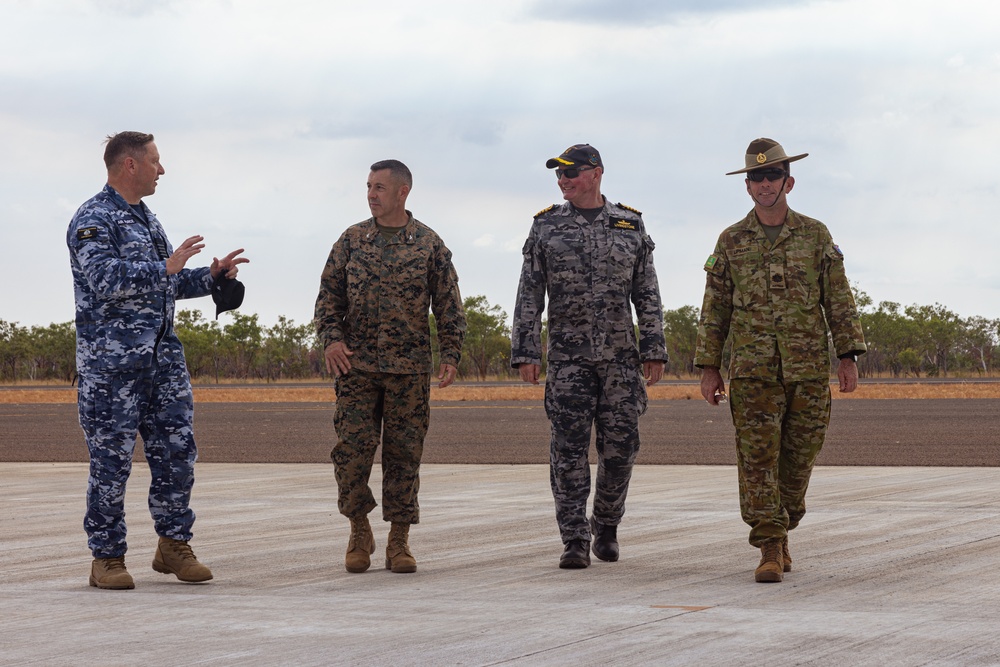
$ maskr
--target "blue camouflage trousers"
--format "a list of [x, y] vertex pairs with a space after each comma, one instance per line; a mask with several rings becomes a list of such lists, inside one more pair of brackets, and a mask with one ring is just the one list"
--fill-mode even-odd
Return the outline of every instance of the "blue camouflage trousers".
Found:
[[597, 472], [592, 514], [600, 524], [615, 526], [621, 522], [633, 466], [640, 447], [638, 420], [647, 408], [647, 396], [639, 363], [594, 362], [549, 362], [545, 384], [545, 410], [551, 424], [550, 461], [550, 482], [555, 502], [556, 518], [563, 543], [578, 539], [590, 542], [591, 532], [586, 513], [591, 486], [591, 476], [588, 457], [591, 441], [592, 425], [596, 425]]
[[787, 383], [780, 380], [735, 378], [730, 381], [731, 410], [736, 433], [739, 487], [742, 519], [750, 526], [749, 543], [758, 548], [766, 541], [783, 538], [798, 525], [806, 512], [805, 498], [813, 467], [824, 442], [830, 415], [831, 401], [829, 380], [818, 380]]
[[331, 453], [338, 489], [338, 510], [350, 519], [365, 516], [377, 506], [369, 481], [377, 448], [381, 442], [382, 482], [382, 513], [384, 521], [411, 524], [419, 523], [419, 471], [424, 441], [429, 424], [430, 373], [400, 374], [370, 372], [354, 368], [336, 379], [337, 400], [334, 421], [338, 441]]
[[151, 473], [148, 504], [155, 531], [160, 536], [183, 541], [190, 540], [195, 514], [189, 507], [197, 452], [193, 434], [193, 396], [188, 373], [183, 361], [179, 363], [134, 372], [80, 376], [78, 398], [79, 414], [90, 455], [90, 467], [84, 528], [88, 535], [88, 544], [95, 558], [120, 557], [127, 551], [124, 501], [127, 481], [130, 475], [137, 434], [143, 438], [143, 448]]

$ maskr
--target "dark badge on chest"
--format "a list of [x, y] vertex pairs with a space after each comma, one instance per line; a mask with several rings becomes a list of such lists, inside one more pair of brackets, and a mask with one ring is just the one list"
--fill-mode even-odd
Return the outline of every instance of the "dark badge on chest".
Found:
[[770, 285], [771, 289], [784, 289], [786, 285], [784, 270], [784, 266], [781, 264], [772, 264], [770, 266]]
[[613, 229], [629, 231], [636, 231], [637, 229], [636, 222], [622, 218], [611, 218], [610, 223], [610, 227]]

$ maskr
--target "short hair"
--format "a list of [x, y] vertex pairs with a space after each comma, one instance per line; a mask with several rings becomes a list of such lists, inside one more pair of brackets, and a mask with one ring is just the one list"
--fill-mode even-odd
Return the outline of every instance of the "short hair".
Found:
[[411, 172], [407, 166], [398, 160], [390, 159], [379, 161], [371, 165], [370, 170], [374, 172], [388, 169], [394, 178], [411, 188], [412, 188], [412, 176]]
[[138, 157], [140, 153], [144, 152], [146, 145], [154, 140], [154, 135], [133, 131], [123, 131], [106, 137], [106, 147], [104, 155], [104, 162], [109, 170], [125, 156]]

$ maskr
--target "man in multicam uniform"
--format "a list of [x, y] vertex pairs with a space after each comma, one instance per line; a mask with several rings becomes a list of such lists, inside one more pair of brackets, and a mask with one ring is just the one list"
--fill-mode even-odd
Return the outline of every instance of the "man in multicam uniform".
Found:
[[[524, 258], [514, 315], [511, 362], [524, 381], [538, 385], [542, 352], [541, 331], [546, 292], [548, 296], [548, 367], [545, 385], [545, 409], [551, 423], [550, 479], [564, 551], [560, 559], [560, 568], [586, 568], [590, 563], [590, 542], [597, 557], [611, 563], [619, 558], [617, 527], [621, 521], [632, 470], [639, 447], [638, 419], [647, 407], [646, 387], [660, 381], [667, 357], [663, 329], [663, 314], [652, 254], [654, 246], [636, 209], [610, 202], [599, 192], [604, 166], [599, 152], [588, 144], [576, 144], [545, 165], [556, 170], [557, 181], [566, 203], [549, 207], [536, 215], [523, 251]], [[588, 454], [593, 423], [597, 426], [596, 444], [598, 464], [593, 512], [588, 523], [586, 506], [591, 482]], [[635, 306], [639, 327], [638, 346], [629, 303]]]
[[189, 505], [197, 453], [192, 429], [193, 407], [192, 392], [182, 346], [173, 329], [175, 299], [207, 296], [224, 276], [234, 278], [244, 259], [239, 249], [203, 268], [189, 269], [184, 265], [204, 247], [201, 236], [190, 237], [174, 250], [158, 220], [141, 199], [154, 193], [159, 175], [165, 174], [152, 134], [122, 132], [108, 138], [104, 159], [109, 173], [106, 187], [76, 211], [67, 232], [75, 294], [80, 421], [91, 456], [85, 527], [93, 557], [90, 585], [106, 589], [133, 589], [134, 583], [123, 562], [127, 548], [124, 498], [138, 432], [143, 438], [145, 455], [152, 473], [148, 504], [159, 540], [152, 568], [175, 575], [182, 581], [199, 582], [213, 578], [209, 568], [197, 561], [189, 545], [195, 516]]
[[347, 572], [366, 572], [376, 545], [367, 515], [378, 505], [368, 484], [376, 450], [381, 439], [383, 480], [382, 489], [383, 519], [391, 524], [386, 551], [386, 568], [397, 573], [414, 573], [417, 564], [408, 544], [409, 525], [419, 523], [419, 467], [429, 419], [429, 398], [432, 357], [428, 311], [434, 313], [440, 346], [439, 388], [454, 382], [467, 323], [450, 252], [438, 235], [404, 208], [412, 183], [410, 170], [396, 159], [373, 163], [367, 185], [372, 218], [349, 227], [334, 245], [323, 272], [315, 310], [315, 321], [329, 371], [335, 376], [337, 401], [334, 421], [338, 440], [331, 454], [338, 484], [338, 510], [350, 519], [351, 531], [345, 561]]
[[705, 266], [707, 280], [699, 328], [695, 365], [702, 368], [701, 393], [710, 404], [717, 405], [726, 392], [720, 370], [726, 338], [731, 339], [730, 406], [736, 432], [741, 513], [750, 528], [749, 543], [761, 549], [762, 557], [754, 575], [757, 582], [779, 582], [791, 568], [787, 532], [795, 528], [806, 513], [805, 496], [814, 463], [823, 443], [830, 416], [830, 359], [828, 329], [839, 361], [838, 374], [840, 392], [853, 392], [857, 385], [856, 357], [866, 351], [858, 313], [844, 269], [843, 255], [823, 223], [790, 210], [785, 199], [795, 184], [789, 164], [809, 154], [788, 157], [779, 143], [763, 137], [750, 143], [745, 158], [745, 168], [727, 174], [747, 173], [746, 187], [755, 205], [746, 218], [724, 230]]

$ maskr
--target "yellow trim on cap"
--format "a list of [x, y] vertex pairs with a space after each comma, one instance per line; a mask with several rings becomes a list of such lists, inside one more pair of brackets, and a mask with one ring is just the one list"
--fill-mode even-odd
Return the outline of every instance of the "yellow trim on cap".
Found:
[[553, 159], [563, 164], [568, 165], [573, 165], [577, 163], [571, 161], [565, 160], [560, 157], [553, 158]]

